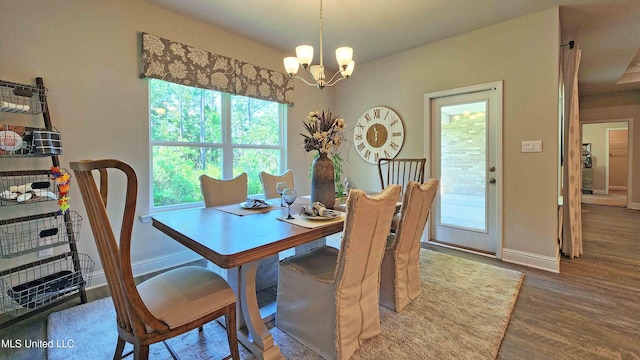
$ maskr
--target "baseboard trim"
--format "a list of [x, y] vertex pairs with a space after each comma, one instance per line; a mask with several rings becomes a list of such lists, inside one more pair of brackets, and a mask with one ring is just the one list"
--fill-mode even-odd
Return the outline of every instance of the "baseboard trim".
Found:
[[560, 256], [552, 257], [539, 255], [539, 254], [525, 252], [519, 250], [503, 248], [502, 251], [502, 259], [503, 261], [526, 266], [539, 269], [556, 273], [560, 272], [559, 265], [560, 267]]
[[640, 203], [631, 203], [631, 204], [630, 208], [634, 210], [640, 210]]
[[625, 191], [627, 190], [627, 186], [615, 186], [611, 185], [613, 186], [609, 186], [609, 190], [625, 190]]
[[[201, 260], [201, 256], [192, 251], [188, 250], [180, 252], [153, 258], [136, 262], [132, 264], [133, 272], [135, 276], [139, 276], [167, 269], [173, 267], [196, 261]], [[86, 289], [90, 289], [103, 286], [107, 284], [105, 275], [103, 270], [95, 271], [91, 279], [91, 285]]]
[[603, 190], [592, 190], [592, 194], [595, 195], [607, 195], [608, 193], [607, 191]]

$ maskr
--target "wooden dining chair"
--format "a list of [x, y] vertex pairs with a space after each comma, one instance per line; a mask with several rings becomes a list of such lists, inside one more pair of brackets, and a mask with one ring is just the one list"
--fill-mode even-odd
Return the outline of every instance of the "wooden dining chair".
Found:
[[389, 184], [399, 184], [402, 188], [402, 194], [404, 194], [407, 182], [410, 181], [414, 181], [421, 184], [424, 182], [426, 158], [397, 158], [393, 159], [389, 158], [380, 158], [378, 161], [378, 168], [381, 186], [382, 189], [386, 188]]
[[380, 304], [392, 310], [399, 312], [416, 298], [421, 292], [419, 275], [420, 243], [439, 183], [438, 179], [429, 179], [425, 184], [410, 181], [407, 185], [403, 198], [400, 218], [395, 233], [389, 234], [381, 269]]
[[400, 185], [390, 185], [378, 195], [369, 197], [364, 191], [355, 189], [351, 191], [347, 201], [348, 210], [344, 226], [344, 236], [339, 250], [329, 246], [322, 246], [301, 254], [282, 260], [279, 267], [279, 280], [277, 297], [276, 326], [326, 359], [349, 359], [365, 340], [380, 334], [379, 300], [380, 270], [387, 235], [400, 191]]
[[[118, 338], [113, 359], [122, 358], [126, 342], [133, 344], [134, 359], [149, 359], [149, 345], [162, 341], [173, 357], [177, 359], [177, 353], [164, 341], [197, 328], [201, 331], [203, 325], [225, 315], [228, 341], [232, 359], [239, 359], [236, 325], [236, 300], [234, 292], [224, 279], [206, 268], [195, 266], [180, 267], [160, 274], [136, 285], [132, 269], [130, 253], [137, 195], [137, 178], [133, 169], [126, 163], [112, 159], [72, 162], [71, 166], [80, 190], [116, 312]], [[118, 170], [125, 175], [126, 185], [121, 222], [120, 227], [119, 242], [115, 236], [107, 208], [107, 201], [109, 197], [109, 173]], [[94, 170], [99, 173], [99, 187], [94, 178]]]
[[[205, 207], [215, 207], [223, 205], [238, 204], [246, 201], [248, 194], [248, 177], [245, 172], [232, 179], [216, 179], [203, 174], [200, 176], [201, 190], [205, 203]], [[277, 285], [278, 267], [279, 256], [277, 255], [261, 260], [257, 270], [256, 283], [256, 290], [260, 291], [268, 288]]]
[[289, 169], [280, 175], [275, 175], [262, 171], [261, 171], [259, 175], [262, 185], [266, 200], [267, 199], [277, 198], [281, 196], [276, 189], [276, 184], [279, 182], [286, 182], [288, 185], [288, 187], [295, 188], [293, 172]]

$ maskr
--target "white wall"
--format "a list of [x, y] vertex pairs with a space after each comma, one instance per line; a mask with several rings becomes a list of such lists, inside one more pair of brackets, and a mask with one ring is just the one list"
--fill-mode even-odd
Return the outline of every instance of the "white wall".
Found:
[[[61, 157], [62, 166], [70, 170], [68, 162], [82, 159], [117, 158], [129, 163], [136, 170], [139, 181], [137, 215], [149, 214], [148, 88], [146, 80], [139, 79], [139, 32], [146, 32], [283, 72], [282, 59], [286, 54], [202, 23], [156, 7], [139, 0], [26, 0], [22, 1], [2, 1], [0, 12], [0, 79], [35, 84], [35, 77], [42, 77], [49, 90], [49, 107], [53, 123], [63, 134], [64, 153]], [[291, 148], [288, 155], [288, 166], [294, 170], [296, 186], [308, 191], [310, 181], [307, 173], [312, 155], [303, 153], [301, 143], [302, 121], [310, 111], [332, 106], [332, 89], [319, 90], [295, 84], [295, 106], [288, 109], [287, 141]], [[135, 221], [132, 257], [138, 273], [154, 270], [159, 266], [195, 258], [194, 254], [147, 224]], [[96, 274], [100, 274], [101, 267], [79, 191], [72, 185], [70, 205], [85, 218], [79, 244], [79, 251], [89, 254], [98, 264]], [[49, 169], [50, 161], [0, 159], [0, 167]], [[13, 218], [18, 213], [29, 209], [12, 206], [0, 208], [0, 218]], [[0, 123], [22, 124], [23, 119], [0, 113]], [[25, 257], [9, 261], [2, 258], [2, 267], [25, 261]], [[35, 126], [42, 123], [42, 116], [31, 119]]]
[[[407, 132], [405, 143], [398, 157], [422, 157], [424, 153], [424, 115], [423, 96], [427, 93], [500, 80], [504, 81], [503, 159], [504, 163], [503, 232], [504, 259], [557, 271], [557, 222], [558, 96], [559, 12], [557, 7], [547, 10], [370, 62], [358, 66], [351, 79], [336, 89], [336, 108], [351, 127], [362, 113], [373, 106], [389, 106], [403, 118]], [[348, 153], [347, 174], [354, 177], [359, 188], [380, 189], [376, 166], [365, 163], [351, 146]], [[543, 153], [520, 153], [522, 140], [543, 140]], [[352, 130], [346, 138], [354, 139]]]

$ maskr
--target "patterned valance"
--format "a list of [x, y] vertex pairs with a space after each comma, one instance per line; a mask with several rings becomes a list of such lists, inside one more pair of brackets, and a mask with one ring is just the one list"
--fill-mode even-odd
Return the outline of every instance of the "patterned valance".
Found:
[[234, 59], [169, 40], [147, 33], [142, 33], [142, 42], [141, 59], [142, 71], [141, 78], [155, 78], [179, 84], [224, 92], [292, 105], [293, 105], [293, 81], [286, 74], [263, 68]]

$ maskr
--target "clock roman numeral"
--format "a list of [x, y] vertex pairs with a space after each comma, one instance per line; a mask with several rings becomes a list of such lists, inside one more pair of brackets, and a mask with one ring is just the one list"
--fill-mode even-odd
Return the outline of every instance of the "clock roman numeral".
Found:
[[379, 119], [380, 117], [380, 109], [374, 109], [374, 118]]
[[393, 122], [391, 122], [390, 126], [396, 126], [394, 125], [398, 123], [398, 119], [394, 120]]
[[365, 145], [364, 143], [361, 143], [357, 145], [357, 147], [358, 151], [362, 151], [364, 149]]
[[402, 132], [393, 132], [392, 135], [393, 136], [395, 137], [403, 135], [400, 133]]
[[367, 150], [364, 155], [365, 159], [369, 159], [370, 155], [371, 155], [371, 151], [369, 150]]
[[364, 115], [364, 116], [368, 123], [369, 122], [371, 121], [371, 117], [368, 113]]
[[398, 150], [399, 146], [399, 145], [393, 142], [391, 142], [390, 145], [394, 150]]
[[355, 140], [363, 140], [363, 135], [361, 134], [356, 134], [355, 136]]
[[386, 121], [386, 119], [390, 112], [388, 109], [387, 111], [384, 118]]
[[362, 129], [363, 131], [365, 128], [366, 127], [362, 124], [359, 124], [358, 122], [357, 127]]
[[377, 163], [379, 159], [379, 154], [377, 151], [375, 154], [375, 162]]
[[386, 158], [390, 158], [392, 156], [386, 151], [388, 150], [384, 150], [384, 154]]

